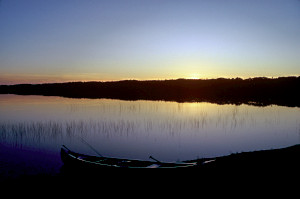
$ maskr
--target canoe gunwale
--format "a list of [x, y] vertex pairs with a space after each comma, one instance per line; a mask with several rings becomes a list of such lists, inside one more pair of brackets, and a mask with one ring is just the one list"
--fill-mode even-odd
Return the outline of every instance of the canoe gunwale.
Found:
[[91, 156], [74, 152], [65, 147], [61, 147], [61, 158], [64, 164], [67, 165], [83, 167], [91, 167], [96, 168], [100, 167], [113, 168], [180, 168], [193, 167], [197, 165], [197, 163], [195, 162], [185, 163], [187, 162], [180, 162], [176, 163], [170, 162], [159, 162], [149, 161], [130, 159], [126, 159], [106, 157]]

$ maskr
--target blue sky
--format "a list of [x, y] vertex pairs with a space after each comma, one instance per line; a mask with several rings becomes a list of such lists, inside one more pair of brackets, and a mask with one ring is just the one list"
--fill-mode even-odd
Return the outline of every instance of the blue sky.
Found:
[[55, 82], [74, 81], [102, 81], [128, 79], [165, 79], [188, 78], [246, 77], [265, 76], [272, 77], [294, 75], [300, 75], [300, 0], [294, 0], [2, 0], [0, 4], [0, 84]]

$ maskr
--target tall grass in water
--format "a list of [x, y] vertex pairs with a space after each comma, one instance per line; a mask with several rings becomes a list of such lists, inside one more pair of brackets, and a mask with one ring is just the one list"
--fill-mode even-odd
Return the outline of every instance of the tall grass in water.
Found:
[[67, 121], [63, 122], [55, 121], [18, 122], [14, 123], [8, 122], [0, 122], [0, 143], [5, 143], [14, 145], [16, 147], [21, 147], [24, 145], [30, 145], [34, 143], [43, 143], [67, 139], [71, 139], [81, 137], [91, 136], [94, 134], [103, 134], [104, 136], [117, 135], [127, 135], [134, 132], [136, 124], [134, 122], [121, 120], [119, 121], [96, 121], [91, 120], [87, 121]]
[[31, 143], [39, 143], [46, 142], [52, 139], [56, 139], [59, 137], [63, 135], [63, 127], [62, 123], [55, 122], [51, 121], [46, 121], [48, 122], [30, 122], [4, 123], [0, 123], [0, 139], [1, 143], [7, 143], [12, 144], [17, 147], [22, 147], [22, 145], [25, 145]]
[[252, 116], [246, 115], [241, 117], [237, 114], [237, 110], [235, 110], [229, 114], [218, 113], [217, 115], [211, 115], [204, 113], [187, 117], [166, 117], [161, 119], [157, 118], [149, 118], [119, 119], [113, 120], [109, 119], [103, 120], [76, 120], [56, 121], [52, 120], [48, 121], [40, 121], [0, 122], [0, 143], [5, 143], [14, 144], [15, 146], [30, 145], [40, 143], [56, 142], [62, 144], [67, 140], [82, 138], [89, 138], [90, 140], [102, 138], [116, 137], [141, 136], [156, 136], [160, 137], [165, 135], [173, 137], [182, 134], [191, 133], [200, 134], [213, 131], [216, 132], [227, 132], [243, 126], [249, 127], [253, 125]]

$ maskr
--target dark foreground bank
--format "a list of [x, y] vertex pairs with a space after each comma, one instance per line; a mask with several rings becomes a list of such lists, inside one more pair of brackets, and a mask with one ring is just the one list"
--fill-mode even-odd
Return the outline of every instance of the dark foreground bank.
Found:
[[300, 145], [294, 145], [287, 148], [268, 150], [238, 153], [220, 157], [205, 159], [190, 160], [193, 161], [198, 161], [198, 167], [188, 168], [188, 174], [184, 170], [186, 169], [147, 169], [143, 171], [139, 169], [135, 170], [127, 169], [110, 169], [88, 170], [70, 166], [62, 165], [58, 173], [52, 173], [24, 174], [12, 177], [13, 178], [0, 176], [1, 181], [0, 182], [7, 185], [12, 184], [26, 185], [28, 183], [40, 184], [47, 183], [64, 183], [66, 182], [77, 183], [94, 182], [101, 179], [112, 180], [132, 178], [152, 178], [153, 174], [157, 177], [163, 178], [170, 175], [170, 176], [174, 177], [174, 175], [178, 177], [187, 175], [191, 177], [220, 173], [229, 174], [227, 173], [247, 175], [250, 173], [262, 173], [275, 172], [276, 175], [288, 172], [296, 175], [300, 174], [299, 167], [300, 169]]
[[242, 169], [245, 171], [257, 171], [277, 169], [277, 172], [291, 170], [289, 171], [293, 170], [300, 173], [300, 144], [292, 146], [286, 148], [267, 150], [248, 152], [237, 153], [226, 156], [218, 157], [209, 163], [202, 166], [207, 169], [226, 170], [233, 170], [231, 171]]
[[127, 100], [159, 100], [183, 102], [206, 102], [222, 104], [248, 104], [260, 106], [264, 106], [273, 104], [287, 106], [296, 106], [300, 107], [300, 77], [284, 77], [274, 78], [256, 77], [258, 78], [240, 79], [242, 78], [228, 79], [223, 78], [203, 80], [190, 80], [184, 79], [156, 81], [142, 81], [130, 80], [110, 82], [75, 82], [65, 83], [43, 84], [0, 85], [0, 94], [40, 95], [51, 96], [58, 96], [74, 98], [103, 98]]

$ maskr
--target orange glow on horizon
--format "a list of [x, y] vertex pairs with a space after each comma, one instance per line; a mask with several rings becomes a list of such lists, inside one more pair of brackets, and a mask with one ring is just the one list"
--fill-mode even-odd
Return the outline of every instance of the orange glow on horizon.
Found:
[[189, 75], [181, 75], [183, 76], [178, 75], [166, 77], [145, 77], [141, 78], [131, 77], [123, 77], [117, 76], [113, 78], [111, 77], [105, 77], [99, 74], [85, 74], [63, 75], [43, 75], [35, 74], [37, 75], [27, 74], [20, 74], [16, 75], [8, 74], [1, 74], [0, 79], [0, 85], [26, 84], [34, 84], [53, 83], [76, 82], [89, 82], [93, 81], [100, 82], [119, 81], [126, 80], [138, 80], [138, 81], [157, 80], [192, 79], [196, 80], [199, 79], [210, 79], [225, 78], [229, 79], [236, 78], [246, 79], [250, 78], [261, 77], [273, 78], [293, 76], [300, 76], [299, 74], [288, 75], [278, 76], [248, 76], [238, 75], [234, 76], [222, 75], [217, 76], [217, 75], [211, 76], [213, 75], [201, 75], [197, 73], [193, 73]]

